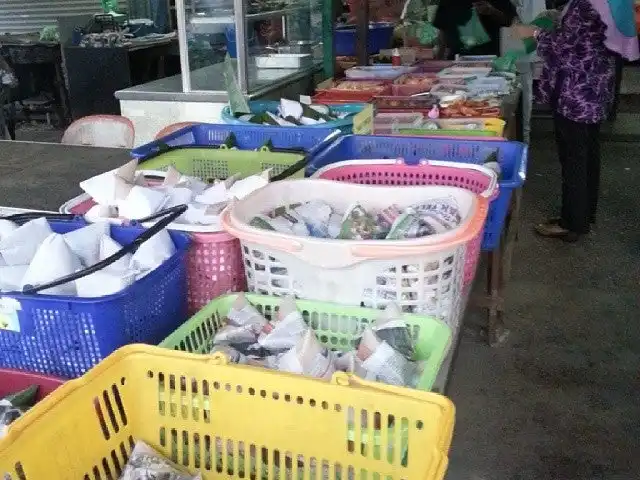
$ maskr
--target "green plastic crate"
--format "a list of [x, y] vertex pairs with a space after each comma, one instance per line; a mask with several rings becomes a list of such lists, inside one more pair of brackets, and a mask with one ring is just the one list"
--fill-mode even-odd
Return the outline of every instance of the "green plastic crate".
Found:
[[[367, 325], [375, 323], [376, 317], [380, 314], [380, 310], [304, 300], [296, 300], [297, 305], [305, 320], [315, 331], [320, 341], [329, 348], [342, 351], [347, 351], [353, 348], [357, 339]], [[403, 314], [414, 340], [416, 352], [414, 360], [425, 362], [424, 370], [416, 388], [426, 391], [431, 390], [442, 363], [449, 349], [451, 341], [451, 329], [442, 322], [431, 317], [409, 314]], [[162, 342], [160, 347], [202, 354], [207, 353], [211, 341], [218, 329], [222, 326], [231, 306], [237, 295], [231, 294], [219, 297], [212, 301]], [[247, 299], [269, 320], [283, 298], [253, 294], [246, 294]]]
[[[159, 154], [139, 162], [138, 169], [164, 171], [172, 165], [183, 174], [200, 178], [204, 181], [209, 181], [215, 179], [224, 179], [238, 173], [244, 176], [258, 174], [267, 169], [272, 168], [272, 176], [278, 174], [304, 158], [304, 154], [261, 151], [235, 150], [231, 149], [186, 147], [179, 147]], [[304, 177], [304, 165], [301, 165], [301, 169], [290, 177]]]

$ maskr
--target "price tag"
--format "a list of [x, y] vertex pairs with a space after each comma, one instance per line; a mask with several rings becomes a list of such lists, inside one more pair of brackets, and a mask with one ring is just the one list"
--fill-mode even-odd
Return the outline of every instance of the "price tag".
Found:
[[374, 108], [372, 104], [367, 104], [364, 109], [353, 117], [353, 133], [360, 135], [369, 135], [373, 133]]
[[21, 308], [20, 302], [10, 297], [0, 297], [0, 330], [7, 330], [16, 332], [20, 332], [20, 325], [18, 316], [18, 312]]
[[224, 76], [225, 85], [229, 98], [229, 104], [232, 115], [242, 115], [251, 113], [247, 100], [241, 91], [236, 79], [236, 75], [229, 55], [227, 54], [224, 61], [223, 78]]

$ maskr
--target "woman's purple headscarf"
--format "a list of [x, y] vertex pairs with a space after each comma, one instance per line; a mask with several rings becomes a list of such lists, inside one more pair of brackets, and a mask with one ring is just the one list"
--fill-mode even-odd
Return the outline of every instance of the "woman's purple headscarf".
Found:
[[[590, 3], [600, 16], [601, 20], [607, 25], [605, 45], [608, 49], [631, 61], [638, 60], [640, 56], [635, 19], [635, 12], [633, 0], [589, 0]], [[573, 3], [571, 0], [565, 7], [562, 13], [562, 17]]]

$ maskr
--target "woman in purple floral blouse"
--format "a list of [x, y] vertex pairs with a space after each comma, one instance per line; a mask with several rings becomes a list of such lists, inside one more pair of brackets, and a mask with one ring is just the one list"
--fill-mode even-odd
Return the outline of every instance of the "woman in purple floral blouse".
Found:
[[606, 118], [614, 96], [615, 64], [618, 54], [632, 61], [639, 58], [632, 0], [570, 0], [563, 11], [555, 31], [542, 31], [532, 26], [514, 25], [515, 34], [522, 38], [534, 37], [537, 41], [537, 53], [545, 63], [536, 94], [540, 103], [550, 104], [554, 111], [555, 136], [562, 170], [562, 206], [560, 215], [536, 226], [536, 232], [541, 235], [571, 242], [577, 241], [581, 235], [589, 233], [591, 224], [595, 222], [600, 176], [600, 146], [599, 137], [600, 125]]

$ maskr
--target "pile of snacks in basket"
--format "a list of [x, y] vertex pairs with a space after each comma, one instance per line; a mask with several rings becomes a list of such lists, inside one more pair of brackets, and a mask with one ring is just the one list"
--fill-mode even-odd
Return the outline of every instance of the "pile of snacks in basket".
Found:
[[[5, 292], [20, 291], [30, 286], [46, 284], [93, 266], [107, 259], [121, 250], [124, 247], [111, 237], [109, 224], [105, 222], [97, 223], [62, 234], [54, 232], [46, 219], [42, 217], [30, 221], [20, 226], [9, 220], [0, 220], [0, 290]], [[95, 297], [116, 293], [131, 285], [134, 281], [147, 275], [175, 254], [176, 250], [173, 241], [166, 230], [162, 230], [141, 245], [134, 254], [128, 253], [109, 265], [89, 275], [43, 290], [43, 294]]]
[[305, 322], [292, 296], [282, 299], [278, 310], [270, 322], [248, 302], [244, 294], [239, 294], [233, 303], [224, 321], [225, 325], [219, 329], [213, 338], [210, 347], [211, 353], [223, 352], [235, 363], [246, 364], [319, 378], [328, 379], [337, 371], [352, 373], [362, 378], [394, 385], [416, 387], [422, 370], [420, 362], [413, 361], [415, 345], [399, 307], [393, 303], [380, 313], [374, 326], [365, 328], [354, 349], [344, 352], [335, 351], [324, 346], [313, 331]]
[[300, 204], [286, 205], [255, 217], [250, 222], [251, 226], [283, 233], [321, 238], [368, 240], [394, 240], [410, 238], [418, 238], [445, 232], [458, 226], [461, 222], [460, 209], [454, 197], [432, 198], [418, 204], [402, 208], [393, 204], [381, 210], [368, 210], [357, 202], [343, 211], [321, 200], [310, 201]]
[[344, 118], [348, 116], [349, 112], [333, 112], [328, 106], [316, 103], [308, 105], [294, 100], [285, 99], [281, 99], [277, 112], [273, 113], [269, 111], [258, 114], [247, 114], [239, 117], [239, 120], [245, 121], [250, 123], [279, 126], [315, 125], [329, 122]]
[[144, 219], [165, 209], [180, 205], [188, 205], [187, 211], [175, 221], [179, 224], [196, 225], [212, 225], [218, 222], [220, 212], [232, 198], [242, 198], [268, 183], [270, 174], [268, 170], [259, 175], [251, 175], [241, 179], [239, 175], [234, 175], [224, 180], [211, 179], [208, 183], [196, 177], [183, 175], [171, 166], [166, 173], [162, 173], [163, 179], [161, 183], [151, 184], [146, 180], [143, 172], [136, 171], [137, 161], [133, 160], [118, 169], [98, 175], [80, 183], [80, 187], [97, 203], [86, 212], [86, 218], [95, 221], [122, 218], [132, 220]]

